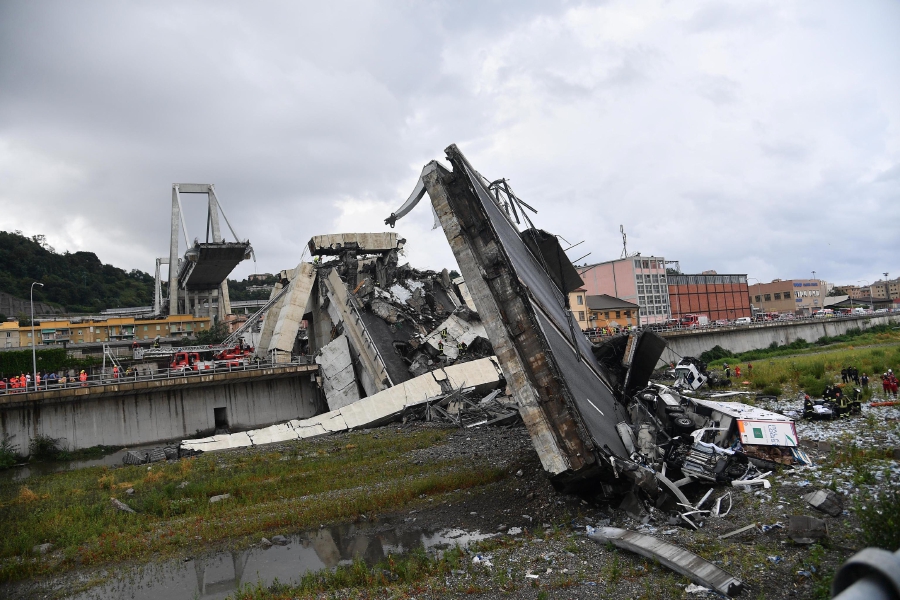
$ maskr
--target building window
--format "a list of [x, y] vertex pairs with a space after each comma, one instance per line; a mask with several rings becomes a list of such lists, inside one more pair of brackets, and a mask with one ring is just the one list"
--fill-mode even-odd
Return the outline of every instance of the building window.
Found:
[[761, 297], [760, 295], [756, 295], [755, 298], [755, 302], [759, 302], [761, 301]]
[[11, 332], [6, 332], [6, 336], [7, 338], [11, 337]]
[[578, 314], [578, 320], [581, 321], [585, 321], [585, 312], [583, 311], [579, 311]]
[[610, 313], [611, 312], [607, 311], [605, 313], [605, 319], [609, 320], [610, 318]]
[[771, 301], [771, 294], [765, 294], [764, 297], [765, 297], [765, 301], [767, 302]]
[[616, 318], [621, 318], [621, 311], [615, 311]]
[[583, 296], [581, 295], [577, 295], [576, 297], [578, 306], [579, 305], [583, 305]]
[[777, 300], [781, 300], [781, 293], [774, 293], [774, 299]]
[[143, 331], [147, 331], [148, 329], [149, 328], [145, 325], [144, 327], [143, 325]]
[[159, 331], [160, 329], [160, 325], [156, 325], [156, 330]]
[[[205, 323], [201, 323], [200, 326], [201, 328], [205, 328]], [[580, 300], [580, 297], [579, 298]], [[579, 303], [580, 305], [580, 302]]]
[[625, 317], [627, 318], [631, 318], [631, 312], [630, 310], [626, 310], [625, 313]]

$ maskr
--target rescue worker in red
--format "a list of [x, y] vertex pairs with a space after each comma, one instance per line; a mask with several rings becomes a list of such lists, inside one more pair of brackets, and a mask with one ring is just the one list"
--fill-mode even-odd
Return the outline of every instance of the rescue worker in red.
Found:
[[87, 380], [87, 375], [85, 371], [83, 369], [78, 376], [83, 388], [84, 387], [88, 384], [86, 384]]

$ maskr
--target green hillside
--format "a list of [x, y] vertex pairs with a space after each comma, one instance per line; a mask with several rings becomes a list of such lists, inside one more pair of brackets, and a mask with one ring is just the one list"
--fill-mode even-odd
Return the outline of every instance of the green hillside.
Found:
[[[42, 282], [44, 287], [34, 287], [34, 300], [58, 306], [68, 313], [97, 313], [104, 309], [145, 306], [152, 306], [154, 282], [153, 275], [134, 269], [129, 272], [111, 265], [102, 264], [96, 255], [90, 252], [58, 253], [46, 243], [45, 235], [26, 237], [20, 231], [10, 232], [0, 231], [0, 291], [28, 300], [32, 281]], [[269, 290], [251, 290], [247, 288], [275, 284], [276, 278], [272, 277], [262, 281], [228, 281], [231, 300], [269, 299]], [[167, 282], [163, 282], [163, 293], [165, 297]]]
[[58, 253], [45, 242], [44, 236], [39, 235], [29, 238], [18, 232], [0, 232], [0, 291], [28, 300], [32, 281], [44, 283], [44, 288], [34, 287], [34, 299], [59, 306], [71, 313], [94, 313], [107, 308], [139, 306], [152, 305], [154, 280], [150, 274], [137, 270], [128, 272], [110, 265], [102, 264], [96, 255], [90, 252]]

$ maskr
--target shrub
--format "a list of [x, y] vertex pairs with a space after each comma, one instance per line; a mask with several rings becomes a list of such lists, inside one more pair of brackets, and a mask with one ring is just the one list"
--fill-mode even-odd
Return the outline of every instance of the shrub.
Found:
[[733, 357], [734, 355], [731, 351], [724, 349], [721, 346], [717, 345], [711, 349], [702, 353], [699, 358], [702, 361], [708, 364], [716, 360]]
[[11, 436], [5, 434], [0, 442], [0, 469], [7, 469], [19, 462], [20, 458], [17, 451], [17, 446], [11, 443]]
[[876, 498], [857, 504], [856, 511], [860, 521], [863, 539], [867, 545], [879, 547], [893, 551], [900, 546], [900, 484], [891, 481], [890, 487], [883, 493]]
[[761, 390], [761, 393], [765, 395], [780, 396], [782, 393], [782, 387], [775, 383], [773, 383], [768, 385]]
[[30, 459], [39, 461], [44, 460], [59, 460], [65, 457], [66, 452], [60, 446], [61, 438], [54, 438], [40, 434], [31, 439], [29, 445]]
[[817, 397], [822, 395], [828, 382], [809, 374], [805, 374], [800, 377], [799, 384], [800, 388], [807, 394], [812, 397]]

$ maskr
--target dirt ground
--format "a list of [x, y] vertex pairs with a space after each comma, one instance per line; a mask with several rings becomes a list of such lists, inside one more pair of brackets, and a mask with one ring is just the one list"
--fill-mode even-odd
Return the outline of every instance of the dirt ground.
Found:
[[[420, 500], [402, 510], [386, 515], [367, 515], [388, 519], [401, 533], [404, 528], [458, 529], [496, 534], [487, 541], [481, 554], [471, 550], [460, 567], [442, 582], [431, 581], [401, 594], [408, 597], [523, 598], [714, 598], [712, 593], [688, 591], [689, 580], [648, 559], [586, 539], [586, 526], [614, 526], [650, 534], [690, 550], [721, 567], [745, 583], [745, 598], [826, 598], [834, 569], [863, 546], [852, 503], [868, 494], [877, 493], [886, 482], [900, 479], [900, 466], [893, 460], [876, 461], [871, 465], [871, 476], [862, 480], [852, 469], [827, 466], [838, 440], [860, 439], [871, 445], [892, 445], [897, 438], [899, 410], [867, 408], [862, 416], [847, 421], [800, 426], [822, 438], [832, 440], [832, 448], [806, 440], [806, 447], [818, 466], [790, 469], [771, 475], [772, 489], [746, 492], [718, 485], [711, 498], [730, 492], [734, 505], [727, 517], [698, 519], [703, 524], [697, 531], [670, 522], [667, 515], [654, 509], [642, 523], [613, 503], [594, 497], [557, 493], [543, 469], [524, 426], [508, 428], [475, 428], [455, 431], [444, 444], [408, 453], [405, 458], [420, 465], [447, 458], [468, 458], [474, 470], [491, 466], [503, 469], [508, 476], [488, 486]], [[791, 541], [786, 530], [789, 515], [809, 515], [827, 521], [828, 537], [817, 545], [800, 545]], [[845, 496], [845, 512], [834, 518], [810, 508], [800, 496], [827, 486], [840, 490]], [[90, 573], [74, 573], [49, 582], [24, 582], [4, 592], [18, 598], [58, 595], [70, 578], [91, 577]], [[369, 436], [402, 436], [435, 424], [410, 423], [369, 430]], [[710, 487], [694, 483], [683, 489], [692, 502], [699, 500]], [[757, 528], [722, 540], [718, 536], [753, 523]], [[270, 446], [227, 451], [237, 453], [271, 452]], [[334, 444], [337, 435], [306, 443]], [[211, 549], [197, 548], [195, 556]]]

